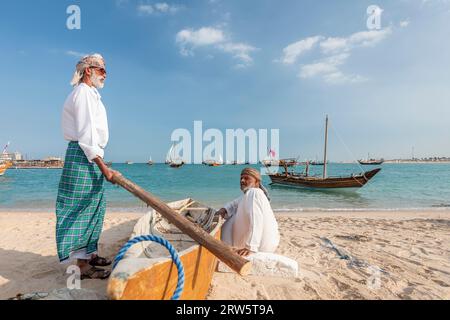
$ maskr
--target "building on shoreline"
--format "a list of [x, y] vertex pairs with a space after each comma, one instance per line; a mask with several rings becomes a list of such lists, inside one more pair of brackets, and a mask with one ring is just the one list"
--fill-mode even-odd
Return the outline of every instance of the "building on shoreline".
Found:
[[36, 169], [40, 168], [49, 169], [59, 169], [63, 168], [64, 164], [64, 162], [61, 158], [53, 157], [49, 157], [41, 160], [18, 160], [12, 161], [13, 164], [12, 169]]
[[385, 163], [449, 163], [450, 161], [450, 157], [426, 157], [422, 158], [402, 159], [396, 159], [386, 160]]
[[23, 158], [22, 154], [18, 152], [13, 152], [15, 153], [1, 153], [0, 156], [0, 162], [14, 161], [18, 161], [23, 160]]

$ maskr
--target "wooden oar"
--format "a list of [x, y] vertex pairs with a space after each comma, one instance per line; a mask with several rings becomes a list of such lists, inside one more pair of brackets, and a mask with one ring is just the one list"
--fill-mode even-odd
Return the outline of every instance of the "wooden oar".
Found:
[[119, 185], [143, 201], [159, 213], [181, 231], [203, 246], [233, 270], [241, 275], [245, 275], [248, 274], [251, 268], [251, 262], [240, 256], [231, 249], [231, 247], [216, 239], [208, 233], [178, 213], [152, 194], [146, 191], [121, 175], [115, 175], [112, 182]]

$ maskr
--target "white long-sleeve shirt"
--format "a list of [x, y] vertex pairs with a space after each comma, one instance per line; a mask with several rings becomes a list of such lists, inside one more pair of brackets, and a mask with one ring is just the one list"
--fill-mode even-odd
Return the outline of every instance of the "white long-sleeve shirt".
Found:
[[78, 141], [81, 148], [90, 162], [98, 156], [104, 158], [104, 149], [108, 142], [109, 134], [106, 110], [101, 100], [98, 90], [83, 83], [81, 83], [73, 89], [72, 93], [67, 98], [64, 105], [62, 117], [62, 127], [64, 139], [68, 141]]
[[252, 188], [240, 197], [229, 203], [224, 207], [227, 212], [227, 220], [222, 228], [222, 241], [236, 248], [246, 248], [254, 252], [275, 252], [278, 246], [280, 239], [277, 222], [269, 202], [266, 196], [262, 190], [258, 188]]

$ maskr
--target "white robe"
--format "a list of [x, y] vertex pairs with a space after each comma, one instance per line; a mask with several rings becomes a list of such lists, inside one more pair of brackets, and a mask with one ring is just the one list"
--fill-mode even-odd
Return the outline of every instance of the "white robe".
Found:
[[108, 124], [106, 110], [101, 100], [98, 90], [83, 83], [81, 83], [73, 89], [72, 93], [68, 97], [65, 102], [62, 115], [62, 127], [65, 140], [70, 141], [78, 141], [79, 145], [84, 152], [87, 158], [90, 162], [98, 156], [104, 158], [104, 150], [108, 142], [109, 136]]
[[280, 239], [277, 222], [268, 200], [266, 196], [262, 190], [258, 188], [252, 188], [240, 197], [225, 206], [227, 212], [226, 221], [222, 228], [222, 241], [236, 248], [246, 248], [253, 252], [268, 252], [273, 253], [277, 249]]

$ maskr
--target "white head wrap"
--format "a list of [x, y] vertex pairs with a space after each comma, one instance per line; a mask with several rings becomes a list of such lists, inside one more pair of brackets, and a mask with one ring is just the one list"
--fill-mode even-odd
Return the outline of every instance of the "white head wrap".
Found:
[[268, 190], [266, 189], [262, 183], [262, 179], [261, 175], [259, 171], [253, 168], [249, 167], [245, 168], [244, 168], [241, 173], [241, 176], [245, 174], [253, 177], [258, 181], [259, 187], [264, 193], [269, 201], [271, 200], [270, 197]]
[[76, 70], [73, 76], [71, 83], [72, 86], [75, 86], [79, 84], [84, 75], [85, 70], [90, 67], [97, 67], [106, 69], [106, 67], [104, 59], [100, 54], [96, 53], [91, 55], [85, 56], [78, 62], [76, 66]]

